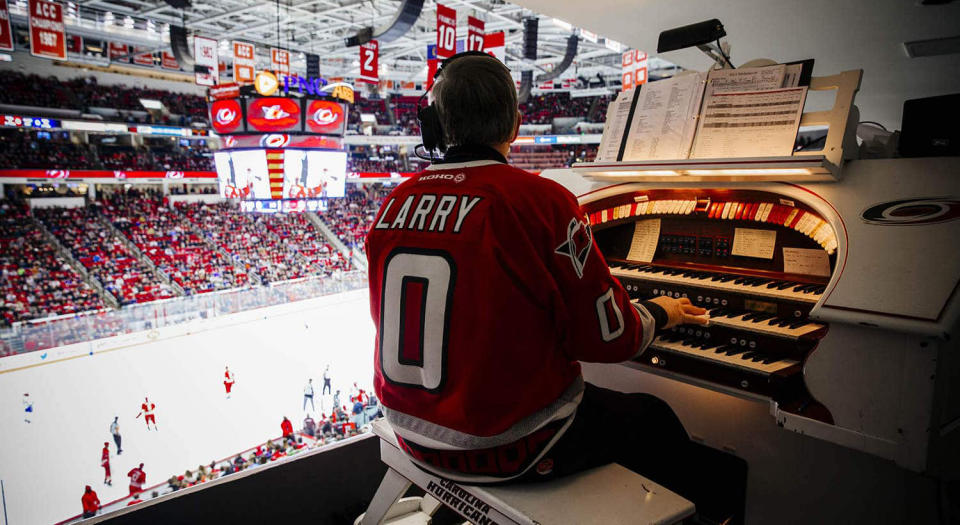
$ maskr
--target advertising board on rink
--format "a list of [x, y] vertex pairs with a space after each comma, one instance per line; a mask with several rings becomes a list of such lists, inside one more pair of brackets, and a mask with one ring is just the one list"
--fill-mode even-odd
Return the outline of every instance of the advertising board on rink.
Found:
[[29, 0], [29, 26], [31, 53], [34, 56], [59, 60], [66, 60], [67, 56], [65, 26], [63, 20], [63, 9], [59, 3], [42, 0]]

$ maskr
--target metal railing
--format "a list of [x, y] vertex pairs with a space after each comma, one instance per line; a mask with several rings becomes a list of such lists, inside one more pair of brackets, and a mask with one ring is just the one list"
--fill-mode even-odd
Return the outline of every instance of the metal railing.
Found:
[[274, 283], [269, 285], [225, 290], [127, 306], [117, 310], [107, 310], [17, 323], [6, 329], [0, 329], [0, 342], [4, 343], [0, 355], [35, 351], [135, 332], [147, 331], [227, 314], [335, 294], [367, 287], [366, 271], [350, 271], [327, 276], [320, 276]]

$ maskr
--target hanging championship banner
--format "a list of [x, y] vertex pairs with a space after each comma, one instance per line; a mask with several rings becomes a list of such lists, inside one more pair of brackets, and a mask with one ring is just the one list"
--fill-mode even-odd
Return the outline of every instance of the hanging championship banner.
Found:
[[164, 51], [162, 54], [162, 59], [161, 64], [164, 69], [179, 70], [179, 64], [176, 58], [173, 54]]
[[131, 59], [129, 56], [129, 50], [127, 45], [119, 43], [109, 42], [109, 58], [113, 63], [113, 61], [125, 63], [130, 63]]
[[496, 33], [486, 34], [484, 37], [483, 51], [493, 56], [505, 64], [505, 33], [501, 31]]
[[255, 49], [254, 44], [237, 41], [233, 41], [234, 63], [234, 79], [239, 84], [253, 84], [255, 76]]
[[378, 62], [379, 46], [377, 40], [372, 40], [360, 46], [359, 52], [360, 74], [358, 80], [370, 83], [378, 83]]
[[628, 50], [622, 54], [622, 90], [626, 91], [646, 83], [647, 79], [647, 56], [645, 52], [634, 50]]
[[11, 26], [7, 4], [6, 0], [0, 0], [0, 50], [5, 51], [13, 51], [14, 47]]
[[456, 52], [456, 10], [437, 3], [437, 20], [436, 24], [437, 38], [437, 56], [442, 59], [452, 57]]
[[289, 75], [290, 71], [290, 55], [288, 51], [276, 48], [271, 48], [271, 63], [274, 71], [282, 75]]
[[70, 53], [81, 53], [83, 44], [81, 36], [75, 35], [68, 35], [67, 40], [67, 51]]
[[62, 7], [59, 3], [44, 0], [29, 0], [29, 26], [31, 54], [38, 57], [65, 60], [67, 55], [65, 30]]
[[218, 40], [198, 36], [194, 37], [195, 59], [195, 64], [199, 66], [205, 66], [209, 69], [207, 73], [195, 72], [195, 83], [199, 85], [208, 86], [212, 86], [217, 84], [219, 80]]
[[468, 18], [468, 35], [466, 43], [466, 51], [484, 51], [484, 40], [485, 22], [470, 15]]
[[136, 54], [133, 59], [134, 63], [138, 65], [147, 66], [154, 66], [154, 53], [144, 53], [144, 51], [149, 51], [149, 48], [137, 46], [136, 45], [135, 50]]
[[427, 49], [427, 61], [428, 69], [427, 73], [426, 90], [428, 91], [432, 88], [434, 81], [434, 77], [438, 69], [439, 63], [437, 56], [437, 46], [434, 44], [428, 44]]

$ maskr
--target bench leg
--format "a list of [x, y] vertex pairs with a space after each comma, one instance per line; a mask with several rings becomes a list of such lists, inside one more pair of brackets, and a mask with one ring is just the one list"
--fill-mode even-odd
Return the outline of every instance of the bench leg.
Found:
[[379, 525], [390, 508], [407, 490], [412, 483], [392, 469], [388, 469], [378, 489], [364, 515], [361, 525]]

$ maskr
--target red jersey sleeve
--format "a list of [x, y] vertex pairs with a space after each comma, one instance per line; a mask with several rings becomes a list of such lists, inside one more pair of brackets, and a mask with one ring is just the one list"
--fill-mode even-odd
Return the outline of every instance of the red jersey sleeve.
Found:
[[641, 306], [632, 303], [619, 281], [613, 277], [593, 238], [592, 229], [573, 195], [553, 181], [541, 180], [535, 201], [529, 200], [495, 214], [494, 227], [502, 233], [496, 239], [510, 239], [499, 246], [501, 262], [514, 274], [518, 286], [526, 285], [528, 291], [542, 307], [553, 313], [556, 331], [561, 334], [562, 349], [570, 359], [591, 362], [620, 362], [638, 356], [654, 337], [655, 318]]

